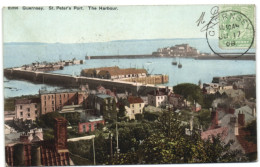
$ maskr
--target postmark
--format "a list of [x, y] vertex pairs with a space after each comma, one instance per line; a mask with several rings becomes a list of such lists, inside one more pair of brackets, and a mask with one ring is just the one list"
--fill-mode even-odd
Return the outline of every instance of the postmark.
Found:
[[[239, 11], [233, 10], [224, 10], [226, 11], [221, 11], [211, 19], [207, 26], [206, 34], [207, 42], [209, 46], [213, 53], [221, 57], [230, 56], [229, 50], [236, 50], [235, 55], [231, 55], [235, 58], [239, 57], [247, 53], [249, 49], [253, 47], [255, 33], [253, 21], [249, 17], [243, 13]], [[216, 42], [211, 42], [217, 39], [218, 41], [218, 46], [216, 46]]]

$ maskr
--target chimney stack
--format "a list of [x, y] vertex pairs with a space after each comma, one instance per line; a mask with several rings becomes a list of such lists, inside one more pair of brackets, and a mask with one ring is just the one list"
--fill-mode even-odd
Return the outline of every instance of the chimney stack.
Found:
[[243, 112], [241, 114], [239, 110], [238, 119], [238, 124], [241, 126], [245, 126], [245, 116]]
[[61, 117], [57, 118], [55, 118], [55, 125], [54, 129], [55, 141], [55, 147], [57, 151], [58, 152], [67, 150], [67, 120], [65, 118]]

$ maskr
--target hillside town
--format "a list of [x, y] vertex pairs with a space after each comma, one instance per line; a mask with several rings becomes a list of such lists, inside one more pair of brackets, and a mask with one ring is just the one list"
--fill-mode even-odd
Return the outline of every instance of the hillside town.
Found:
[[[110, 89], [100, 84], [94, 89], [90, 89], [88, 84], [81, 85], [77, 88], [64, 88], [52, 90], [40, 89], [37, 95], [24, 96], [5, 99], [5, 157], [7, 166], [39, 166], [115, 164], [147, 164], [152, 163], [225, 162], [227, 157], [233, 162], [246, 161], [255, 161], [257, 153], [256, 138], [256, 84], [255, 75], [243, 75], [239, 76], [214, 77], [211, 83], [201, 83], [199, 80], [198, 85], [185, 83], [171, 87], [157, 88], [145, 94], [133, 94], [127, 90], [123, 92], [116, 89]], [[140, 69], [121, 69], [117, 67], [86, 69], [81, 72], [82, 76], [106, 79], [114, 78], [143, 77], [147, 76], [147, 71]], [[155, 145], [152, 141], [158, 141], [160, 136], [153, 136], [159, 132], [170, 142]], [[228, 150], [221, 150], [213, 156], [202, 150], [213, 151], [219, 145], [224, 148], [229, 145]], [[173, 140], [177, 141], [182, 138], [189, 143], [177, 144], [180, 148], [168, 145]], [[171, 151], [179, 149], [193, 149], [194, 154], [186, 153], [172, 153]], [[169, 153], [162, 155], [165, 148], [160, 148], [161, 144], [171, 148]], [[197, 141], [195, 153], [191, 141]], [[169, 155], [177, 155], [166, 161], [164, 157]], [[157, 159], [152, 160], [151, 156], [157, 155]], [[204, 158], [199, 156], [202, 151]], [[149, 147], [157, 148], [151, 151]]]

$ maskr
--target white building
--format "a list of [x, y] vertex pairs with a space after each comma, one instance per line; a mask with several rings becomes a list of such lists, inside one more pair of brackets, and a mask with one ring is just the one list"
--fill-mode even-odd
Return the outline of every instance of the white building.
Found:
[[135, 119], [135, 115], [137, 114], [141, 114], [143, 113], [143, 109], [145, 105], [144, 100], [143, 102], [142, 98], [134, 96], [129, 96], [127, 100], [128, 100], [129, 105], [127, 106], [125, 106], [126, 112], [126, 116], [128, 116], [130, 120], [133, 119]]
[[15, 105], [15, 118], [18, 119], [22, 119], [23, 121], [28, 120], [36, 120], [36, 117], [38, 117], [40, 110], [40, 100], [39, 98], [35, 98], [33, 99], [20, 99], [16, 100]]
[[148, 105], [151, 105], [157, 107], [165, 106], [167, 103], [168, 99], [167, 97], [167, 93], [157, 90], [156, 91], [150, 92], [148, 95]]

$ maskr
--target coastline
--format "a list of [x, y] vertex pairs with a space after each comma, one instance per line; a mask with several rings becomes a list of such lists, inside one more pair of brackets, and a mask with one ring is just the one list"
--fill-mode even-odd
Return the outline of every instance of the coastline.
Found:
[[[86, 60], [91, 59], [135, 59], [152, 58], [177, 58], [179, 57], [169, 56], [161, 56], [145, 54], [143, 55], [117, 55], [99, 56], [86, 56]], [[251, 60], [255, 61], [255, 55], [249, 54], [251, 55], [245, 55], [237, 57], [221, 57], [216, 55], [212, 56], [182, 56], [178, 58], [191, 58], [197, 60]], [[231, 54], [230, 56], [232, 56]]]

